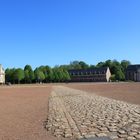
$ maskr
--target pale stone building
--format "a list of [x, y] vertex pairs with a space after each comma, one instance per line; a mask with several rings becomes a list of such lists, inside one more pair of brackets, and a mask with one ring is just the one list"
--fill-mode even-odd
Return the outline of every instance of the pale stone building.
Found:
[[3, 70], [1, 63], [0, 65], [0, 84], [4, 84], [5, 82], [5, 73], [4, 68]]
[[70, 70], [68, 71], [70, 75], [71, 79], [71, 82], [108, 82], [110, 81], [111, 73], [109, 67], [102, 67], [104, 68], [100, 68], [84, 69], [78, 69]]

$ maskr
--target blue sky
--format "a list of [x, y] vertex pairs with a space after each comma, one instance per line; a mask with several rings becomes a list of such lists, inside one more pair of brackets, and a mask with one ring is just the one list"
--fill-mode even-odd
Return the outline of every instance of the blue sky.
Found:
[[5, 68], [10, 67], [23, 67], [27, 64], [32, 65], [34, 69], [37, 66], [44, 65], [48, 65], [53, 66], [59, 64], [67, 64], [71, 61], [76, 60], [82, 60], [90, 64], [95, 64], [100, 61], [104, 61], [108, 59], [114, 59], [121, 60], [125, 59], [130, 61], [135, 64], [140, 62], [140, 0], [11, 0], [0, 0], [0, 62]]

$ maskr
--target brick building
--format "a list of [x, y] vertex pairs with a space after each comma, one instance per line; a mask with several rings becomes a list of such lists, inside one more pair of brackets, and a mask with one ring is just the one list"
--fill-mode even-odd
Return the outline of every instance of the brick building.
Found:
[[71, 79], [71, 82], [108, 82], [110, 81], [111, 73], [109, 68], [107, 67], [103, 67], [105, 68], [100, 68], [84, 69], [76, 69], [70, 70], [68, 71], [70, 75]]
[[5, 73], [4, 68], [3, 70], [1, 63], [0, 65], [0, 84], [4, 84], [5, 82]]
[[136, 82], [140, 82], [140, 64], [138, 65], [129, 65], [126, 70], [126, 80], [131, 80]]

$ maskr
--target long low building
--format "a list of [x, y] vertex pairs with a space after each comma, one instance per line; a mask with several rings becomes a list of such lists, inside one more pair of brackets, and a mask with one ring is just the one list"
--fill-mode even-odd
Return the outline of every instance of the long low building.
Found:
[[76, 69], [70, 70], [68, 71], [70, 75], [71, 79], [71, 82], [108, 82], [110, 81], [111, 73], [109, 68], [107, 67], [102, 67], [104, 68], [100, 68], [84, 69]]
[[132, 80], [130, 81], [140, 82], [140, 64], [138, 65], [129, 65], [126, 70], [126, 80]]
[[4, 84], [5, 82], [5, 73], [4, 68], [3, 70], [1, 63], [0, 65], [0, 84]]

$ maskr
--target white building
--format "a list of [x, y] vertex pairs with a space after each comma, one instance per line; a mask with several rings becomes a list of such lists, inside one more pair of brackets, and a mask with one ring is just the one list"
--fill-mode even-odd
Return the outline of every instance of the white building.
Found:
[[4, 84], [5, 82], [5, 73], [4, 68], [3, 70], [1, 63], [0, 65], [0, 84]]

